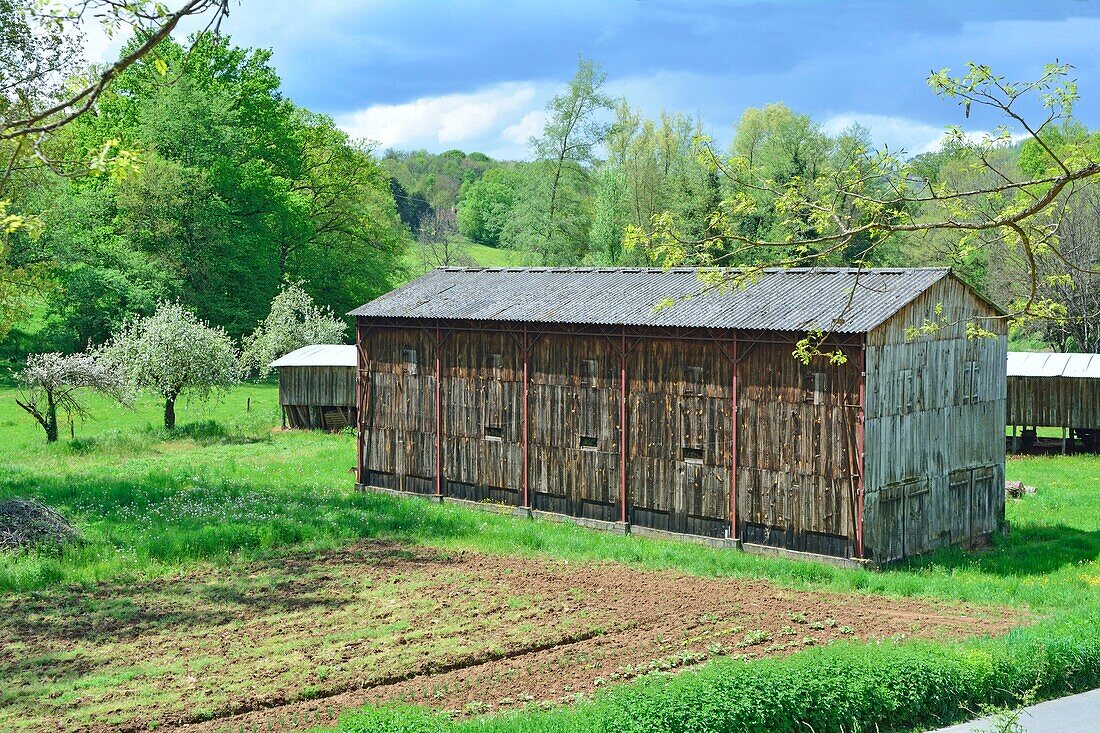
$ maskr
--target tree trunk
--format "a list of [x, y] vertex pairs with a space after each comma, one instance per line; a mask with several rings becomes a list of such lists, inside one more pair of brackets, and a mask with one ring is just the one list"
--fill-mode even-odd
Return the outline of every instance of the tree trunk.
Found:
[[46, 438], [48, 443], [56, 442], [58, 439], [57, 409], [52, 394], [47, 394], [47, 413], [44, 428], [46, 432]]
[[166, 398], [164, 413], [164, 427], [168, 430], [173, 430], [175, 426], [175, 411], [174, 409], [175, 397]]

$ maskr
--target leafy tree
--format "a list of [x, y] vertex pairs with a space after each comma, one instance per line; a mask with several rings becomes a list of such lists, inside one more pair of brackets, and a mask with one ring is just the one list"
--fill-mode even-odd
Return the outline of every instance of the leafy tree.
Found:
[[536, 157], [535, 175], [536, 189], [527, 192], [524, 201], [526, 211], [520, 222], [534, 228], [521, 234], [521, 241], [546, 264], [569, 263], [582, 261], [587, 253], [591, 213], [587, 200], [589, 192], [589, 169], [595, 161], [596, 149], [605, 139], [610, 125], [600, 119], [599, 113], [612, 107], [612, 99], [601, 91], [607, 76], [598, 65], [581, 57], [576, 73], [565, 92], [552, 98], [547, 105], [548, 117], [541, 136], [530, 139], [530, 145]]
[[[141, 166], [123, 179], [106, 177], [70, 179], [51, 175], [27, 187], [27, 205], [43, 211], [43, 234], [35, 240], [21, 232], [14, 235], [10, 262], [23, 266], [43, 262], [54, 284], [47, 295], [50, 343], [65, 350], [103, 341], [129, 314], [151, 314], [159, 300], [177, 300], [238, 338], [264, 317], [283, 279], [301, 280], [310, 296], [341, 313], [391, 288], [402, 272], [402, 257], [410, 239], [399, 221], [385, 172], [365, 147], [335, 127], [331, 119], [302, 110], [283, 98], [268, 52], [236, 48], [228, 43], [197, 39], [188, 48], [166, 40], [150, 59], [130, 66], [99, 99], [96, 115], [77, 120], [51, 141], [54, 148], [73, 160], [113, 138], [141, 155]], [[157, 60], [169, 70], [166, 78], [155, 68]]]
[[307, 345], [342, 343], [345, 338], [346, 325], [332, 314], [330, 309], [318, 306], [303, 288], [301, 282], [285, 283], [272, 301], [270, 313], [244, 341], [241, 356], [242, 372], [255, 372], [264, 377], [271, 373], [270, 363], [282, 356]]
[[522, 173], [516, 166], [495, 168], [486, 172], [484, 176], [464, 183], [462, 189], [462, 200], [458, 207], [457, 224], [460, 231], [472, 241], [491, 246], [501, 246], [508, 221], [517, 202], [517, 196], [522, 187]]
[[394, 180], [404, 198], [399, 197], [397, 187], [394, 192], [400, 211], [403, 206], [407, 207], [402, 213], [402, 219], [414, 234], [419, 227], [420, 219], [434, 210], [449, 210], [457, 208], [462, 196], [462, 186], [474, 182], [500, 164], [481, 153], [465, 153], [460, 150], [450, 150], [435, 155], [424, 150], [410, 151], [396, 151], [391, 149], [386, 151], [382, 157], [381, 164]]
[[[850, 147], [848, 161], [821, 171], [805, 166], [811, 158], [801, 146], [792, 148], [784, 136], [779, 137], [780, 163], [758, 153], [771, 136], [747, 135], [726, 160], [711, 151], [711, 165], [725, 177], [729, 192], [711, 218], [720, 231], [699, 239], [685, 236], [672, 215], [662, 216], [653, 231], [631, 230], [628, 242], [646, 247], [667, 266], [696, 256], [707, 264], [778, 258], [784, 264], [815, 264], [856, 248], [862, 266], [873, 252], [895, 238], [947, 231], [959, 240], [960, 250], [989, 250], [1001, 246], [1020, 257], [1024, 265], [1024, 291], [1010, 306], [1016, 324], [1033, 319], [1065, 318], [1065, 307], [1044, 293], [1043, 260], [1048, 256], [1063, 260], [1058, 277], [1065, 277], [1065, 253], [1058, 235], [1066, 197], [1100, 175], [1100, 161], [1090, 145], [1078, 140], [1059, 148], [1046, 140], [1046, 132], [1069, 120], [1078, 93], [1068, 65], [1050, 64], [1036, 80], [1011, 83], [984, 65], [970, 64], [965, 74], [955, 77], [946, 70], [932, 74], [927, 81], [937, 95], [957, 102], [968, 117], [972, 106], [987, 108], [1028, 137], [1048, 163], [1049, 173], [1019, 176], [1002, 164], [1002, 152], [1013, 143], [1008, 127], [977, 141], [958, 128], [950, 128], [945, 146], [950, 156], [968, 159], [986, 175], [975, 188], [954, 185], [951, 179], [923, 177], [927, 161], [911, 161], [897, 153]], [[706, 276], [726, 287], [756, 277], [757, 267]], [[826, 327], [820, 335], [807, 340], [799, 355], [808, 360], [833, 326]], [[1037, 97], [1043, 111], [1038, 119], [1029, 120], [1020, 109]], [[968, 332], [975, 337], [988, 334], [982, 323], [969, 323]], [[760, 227], [745, 228], [749, 220], [761, 221]], [[1025, 161], [1030, 171], [1038, 170], [1033, 161]], [[717, 255], [710, 253], [717, 243], [722, 244]]]
[[164, 399], [164, 427], [170, 430], [175, 428], [175, 403], [183, 392], [201, 401], [239, 381], [240, 369], [234, 345], [223, 329], [209, 326], [178, 302], [163, 302], [151, 316], [131, 318], [100, 351], [111, 368], [126, 376], [137, 388], [153, 391]]
[[410, 194], [395, 177], [391, 176], [389, 180], [392, 195], [394, 199], [398, 215], [403, 223], [411, 232], [415, 232], [419, 227], [421, 219], [433, 213], [431, 205], [422, 196]]
[[93, 391], [110, 396], [125, 404], [129, 404], [130, 396], [128, 385], [121, 372], [93, 354], [81, 353], [66, 355], [58, 353], [46, 353], [28, 355], [25, 367], [18, 376], [21, 387], [16, 403], [36, 420], [45, 431], [47, 443], [58, 441], [58, 410], [64, 410], [71, 427], [74, 416], [84, 417], [88, 414], [81, 398], [84, 391]]
[[[17, 195], [21, 182], [43, 166], [64, 169], [69, 174], [96, 173], [122, 177], [134, 169], [136, 157], [110, 138], [92, 154], [73, 158], [55, 155], [50, 144], [52, 137], [93, 108], [117, 76], [147, 56], [163, 42], [184, 19], [208, 15], [211, 22], [200, 36], [213, 29], [227, 11], [228, 0], [187, 0], [174, 9], [163, 3], [147, 1], [85, 0], [66, 4], [37, 0], [0, 0], [0, 129], [0, 339], [5, 335], [15, 320], [26, 313], [46, 284], [43, 262], [12, 262], [12, 234], [21, 231], [32, 238], [41, 228], [39, 208], [24, 206]], [[82, 25], [92, 18], [109, 34], [128, 27], [140, 39], [115, 61], [100, 66], [83, 76], [76, 74]]]

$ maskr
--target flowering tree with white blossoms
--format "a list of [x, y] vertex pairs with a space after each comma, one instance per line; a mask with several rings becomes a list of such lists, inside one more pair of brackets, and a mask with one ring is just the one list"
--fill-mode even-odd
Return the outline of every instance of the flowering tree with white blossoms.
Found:
[[133, 319], [123, 324], [119, 331], [103, 348], [102, 354], [138, 388], [152, 391], [165, 399], [164, 426], [168, 430], [175, 428], [175, 403], [182, 392], [201, 400], [239, 381], [239, 364], [233, 342], [223, 329], [209, 326], [189, 310], [177, 302], [162, 302], [152, 316]]
[[302, 286], [301, 282], [285, 283], [272, 301], [270, 313], [265, 320], [259, 323], [255, 331], [244, 338], [241, 361], [242, 371], [248, 373], [255, 371], [262, 377], [267, 376], [271, 371], [270, 363], [290, 352], [307, 345], [340, 343], [344, 342], [346, 325], [336, 317], [329, 308], [318, 306]]
[[71, 426], [74, 415], [82, 418], [88, 415], [81, 398], [81, 391], [96, 391], [114, 398], [124, 404], [130, 404], [131, 394], [126, 377], [103, 360], [88, 352], [66, 355], [59, 353], [29, 354], [24, 370], [18, 376], [21, 383], [17, 404], [37, 420], [45, 432], [47, 442], [55, 442], [58, 438], [58, 409], [64, 410]]

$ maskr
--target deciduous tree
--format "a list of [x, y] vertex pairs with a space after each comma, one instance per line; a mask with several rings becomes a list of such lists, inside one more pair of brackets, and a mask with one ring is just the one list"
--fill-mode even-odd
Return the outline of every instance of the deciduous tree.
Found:
[[240, 367], [233, 343], [223, 329], [210, 327], [178, 302], [163, 302], [151, 316], [134, 318], [124, 323], [120, 330], [102, 349], [103, 356], [112, 367], [125, 375], [136, 388], [150, 390], [164, 399], [164, 427], [170, 430], [175, 427], [175, 403], [183, 393], [202, 401], [239, 381]]
[[64, 411], [71, 426], [74, 417], [85, 417], [87, 413], [82, 397], [84, 392], [93, 391], [109, 396], [126, 405], [130, 399], [129, 385], [122, 372], [94, 354], [80, 353], [65, 355], [58, 353], [45, 353], [28, 355], [25, 367], [19, 374], [20, 390], [16, 403], [36, 420], [45, 432], [47, 442], [55, 442], [58, 438], [58, 410]]
[[318, 306], [303, 288], [301, 282], [285, 283], [272, 301], [270, 313], [257, 327], [255, 331], [244, 338], [241, 359], [243, 373], [256, 372], [262, 377], [271, 373], [271, 362], [301, 347], [317, 344], [341, 344], [345, 338], [346, 324], [334, 316], [331, 309]]
[[[966, 158], [989, 174], [985, 181], [973, 188], [955, 185], [951, 179], [929, 178], [922, 163], [897, 152], [850, 145], [844, 158], [820, 171], [803, 167], [775, 171], [759, 159], [757, 144], [735, 147], [733, 156], [723, 157], [710, 147], [710, 165], [725, 178], [730, 193], [710, 216], [718, 231], [703, 238], [687, 236], [670, 213], [658, 216], [652, 231], [632, 228], [629, 243], [646, 247], [663, 263], [669, 266], [693, 257], [708, 265], [737, 264], [763, 253], [763, 259], [786, 266], [819, 264], [846, 251], [859, 253], [855, 266], [865, 266], [874, 252], [895, 237], [950, 231], [960, 240], [961, 249], [983, 249], [998, 243], [1020, 256], [1024, 264], [1025, 291], [1009, 306], [1015, 323], [1038, 318], [1064, 318], [1066, 309], [1046, 294], [1043, 285], [1063, 278], [1070, 267], [1058, 234], [1067, 210], [1066, 197], [1100, 175], [1100, 162], [1088, 145], [1071, 143], [1063, 147], [1051, 145], [1046, 138], [1058, 125], [1070, 120], [1078, 94], [1067, 64], [1049, 64], [1037, 79], [1013, 83], [981, 64], [971, 64], [962, 76], [952, 76], [948, 69], [929, 75], [928, 82], [935, 94], [958, 103], [967, 118], [975, 107], [1000, 116], [1005, 124], [994, 134], [975, 138], [958, 127], [948, 128], [945, 151]], [[1051, 172], [1019, 177], [1000, 163], [998, 152], [1014, 142], [1013, 134], [1025, 136]], [[704, 276], [718, 287], [735, 287], [751, 281], [760, 273], [758, 264], [735, 272], [711, 270]], [[836, 324], [822, 324], [822, 330], [804, 343], [799, 355], [808, 359]], [[764, 215], [762, 200], [778, 216], [766, 227], [746, 228], [746, 222]], [[1053, 277], [1044, 272], [1041, 262], [1049, 256], [1063, 262]], [[1042, 111], [1036, 119], [1030, 119], [1023, 109], [1036, 101]], [[970, 323], [970, 335], [984, 335], [988, 324]]]

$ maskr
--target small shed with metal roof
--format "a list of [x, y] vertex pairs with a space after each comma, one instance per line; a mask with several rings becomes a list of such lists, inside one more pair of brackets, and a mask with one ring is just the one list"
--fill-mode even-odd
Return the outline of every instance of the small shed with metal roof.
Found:
[[1064, 452], [1084, 451], [1100, 453], [1100, 354], [1072, 353], [1009, 352], [1007, 356], [1007, 422], [1014, 432], [1009, 445], [1016, 450], [1029, 450], [1043, 443], [1037, 436], [1037, 427], [1059, 428], [1062, 432], [1059, 448]]
[[352, 345], [337, 345], [321, 344], [302, 347], [272, 362], [270, 366], [278, 370], [279, 378], [279, 396], [285, 425], [293, 428], [335, 430], [356, 424], [356, 347]]
[[[983, 543], [1003, 522], [1005, 347], [1003, 313], [944, 268], [900, 269], [793, 268], [757, 272], [597, 268], [441, 268], [357, 309], [359, 449], [357, 482], [361, 488], [512, 507], [515, 513], [566, 515], [578, 522], [634, 533], [684, 535], [764, 553], [793, 553], [885, 563], [946, 545]], [[824, 351], [804, 364], [792, 354], [811, 331]], [[993, 336], [968, 339], [967, 324], [977, 322]]]

